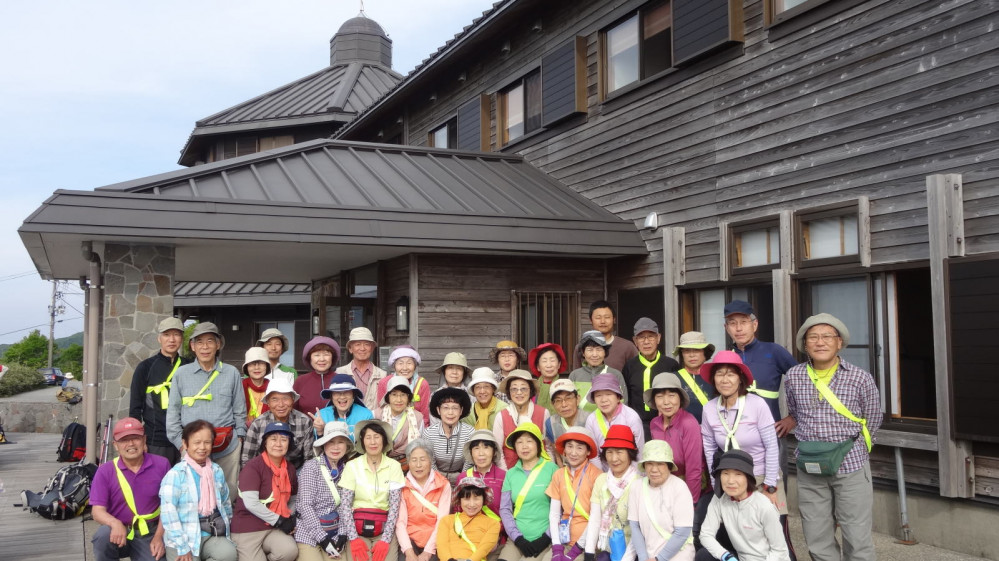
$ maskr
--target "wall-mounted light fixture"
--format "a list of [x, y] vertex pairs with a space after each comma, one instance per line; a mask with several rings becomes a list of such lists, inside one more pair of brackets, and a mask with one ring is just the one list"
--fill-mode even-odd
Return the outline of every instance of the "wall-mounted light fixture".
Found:
[[432, 93], [429, 98], [429, 100], [432, 104], [433, 103], [437, 101], [437, 95], [436, 93]]
[[655, 231], [659, 226], [658, 220], [658, 216], [657, 212], [653, 211], [648, 214], [645, 219], [643, 225], [643, 229], [651, 231]]
[[505, 54], [509, 54], [511, 50], [511, 46], [509, 41], [505, 41], [501, 47], [501, 53], [505, 55]]
[[463, 72], [459, 74], [457, 80], [460, 82], [465, 82], [467, 78], [467, 76], [465, 72]]
[[533, 32], [541, 32], [542, 30], [542, 22], [540, 19], [536, 21], [532, 27]]
[[318, 309], [314, 309], [312, 315], [312, 334], [315, 336], [319, 335], [320, 331], [320, 313]]
[[408, 333], [410, 327], [409, 304], [409, 297], [403, 294], [396, 303], [396, 331], [400, 333]]

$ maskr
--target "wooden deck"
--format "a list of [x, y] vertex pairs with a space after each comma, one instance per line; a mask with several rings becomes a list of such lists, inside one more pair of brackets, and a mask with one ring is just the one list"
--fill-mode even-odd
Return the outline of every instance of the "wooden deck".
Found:
[[64, 521], [51, 521], [12, 505], [20, 502], [20, 492], [25, 489], [40, 491], [47, 481], [64, 464], [56, 462], [56, 452], [61, 436], [57, 434], [29, 433], [7, 433], [7, 437], [13, 443], [0, 445], [0, 561], [28, 560], [39, 561], [84, 561], [91, 548], [85, 537], [85, 526], [80, 517]]

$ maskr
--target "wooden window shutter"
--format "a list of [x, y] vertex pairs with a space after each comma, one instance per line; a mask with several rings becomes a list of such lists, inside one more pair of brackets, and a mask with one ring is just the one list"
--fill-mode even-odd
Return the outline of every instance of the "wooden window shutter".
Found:
[[586, 112], [586, 38], [577, 36], [561, 46], [544, 55], [542, 59], [542, 126], [548, 126], [573, 114]]
[[677, 66], [691, 62], [695, 59], [718, 48], [734, 42], [742, 42], [744, 37], [742, 0], [673, 0], [673, 64]]
[[489, 97], [482, 93], [459, 107], [457, 114], [457, 146], [458, 150], [481, 151], [489, 151]]

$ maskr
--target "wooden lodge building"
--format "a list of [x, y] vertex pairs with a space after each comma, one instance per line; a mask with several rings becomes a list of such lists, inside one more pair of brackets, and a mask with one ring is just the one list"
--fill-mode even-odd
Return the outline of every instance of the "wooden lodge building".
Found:
[[[663, 324], [666, 351], [685, 330], [701, 330], [718, 346], [725, 344], [721, 309], [731, 298], [749, 299], [760, 315], [761, 336], [789, 347], [803, 318], [822, 311], [839, 316], [852, 331], [846, 358], [870, 371], [879, 385], [886, 418], [873, 455], [877, 531], [899, 535], [897, 468], [904, 468], [910, 523], [918, 541], [996, 559], [993, 531], [999, 517], [999, 381], [995, 376], [997, 328], [989, 318], [999, 307], [999, 12], [995, 0], [500, 0], [404, 78], [371, 99], [328, 138], [262, 131], [255, 135], [294, 137], [224, 159], [226, 140], [190, 140], [182, 161], [194, 167], [89, 191], [56, 191], [19, 229], [43, 278], [89, 278], [102, 313], [89, 316], [103, 414], [125, 408], [132, 364], [150, 352], [141, 335], [172, 310], [175, 283], [311, 283], [309, 317], [295, 317], [298, 346], [315, 332], [343, 339], [351, 326], [369, 325], [383, 349], [406, 341], [420, 349], [428, 374], [450, 350], [462, 350], [478, 367], [496, 340], [514, 338], [527, 348], [546, 340], [571, 346], [587, 323], [588, 303], [604, 297], [618, 305], [619, 334], [630, 338], [633, 321], [646, 314]], [[223, 330], [257, 332], [253, 325], [219, 321]], [[220, 317], [206, 307], [187, 315], [203, 319]], [[229, 346], [225, 359], [239, 360], [245, 347]], [[271, 114], [257, 124], [276, 127], [283, 116]], [[310, 96], [301, 90], [283, 102], [290, 106]], [[224, 130], [250, 134], [252, 122]], [[273, 103], [266, 94], [249, 105]]]

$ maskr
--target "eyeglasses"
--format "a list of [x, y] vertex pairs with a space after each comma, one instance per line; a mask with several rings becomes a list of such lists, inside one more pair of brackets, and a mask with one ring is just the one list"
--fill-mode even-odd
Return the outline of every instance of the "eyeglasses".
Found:
[[531, 388], [527, 387], [510, 387], [508, 391], [512, 394], [515, 393], [529, 393]]
[[642, 341], [642, 342], [655, 340], [658, 336], [658, 335], [649, 333], [651, 334], [639, 335], [635, 337], [637, 341]]
[[569, 397], [558, 397], [552, 401], [553, 405], [557, 406], [561, 406], [569, 403], [578, 401], [578, 396], [571, 396]]
[[825, 343], [830, 343], [839, 338], [839, 335], [835, 334], [827, 333], [821, 334], [811, 334], [806, 336], [805, 339], [808, 343], [812, 344], [816, 343], [820, 340]]
[[725, 322], [727, 326], [736, 327], [743, 327], [751, 325], [755, 320], [738, 320], [732, 319]]
[[191, 342], [191, 345], [195, 347], [205, 347], [216, 346], [218, 343], [214, 336], [202, 339], [197, 339]]
[[461, 405], [451, 404], [449, 405], [443, 405], [439, 406], [439, 411], [443, 413], [444, 412], [459, 412], [462, 410]]

